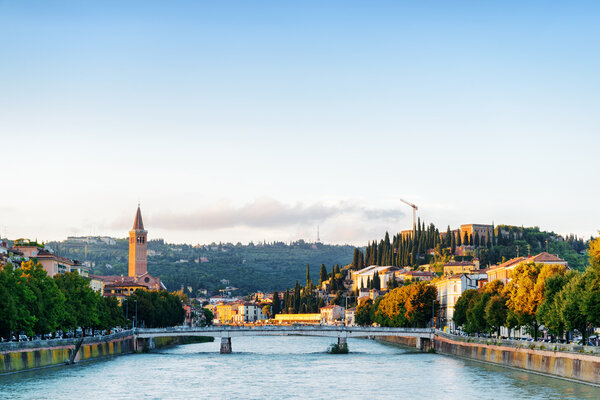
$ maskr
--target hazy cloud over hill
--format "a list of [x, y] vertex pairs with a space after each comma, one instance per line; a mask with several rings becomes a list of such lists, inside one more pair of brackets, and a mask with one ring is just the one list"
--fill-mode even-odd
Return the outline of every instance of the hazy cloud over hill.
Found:
[[[342, 202], [335, 204], [326, 204], [320, 203], [306, 204], [300, 203], [288, 204], [269, 198], [262, 198], [241, 206], [234, 206], [228, 203], [216, 204], [189, 212], [165, 212], [152, 214], [147, 219], [155, 228], [170, 230], [212, 230], [238, 227], [263, 228], [271, 228], [308, 225], [313, 225], [334, 218], [345, 216], [367, 220], [388, 221], [397, 220], [404, 215], [396, 209], [374, 209], [352, 202]], [[121, 221], [117, 222], [121, 226]]]

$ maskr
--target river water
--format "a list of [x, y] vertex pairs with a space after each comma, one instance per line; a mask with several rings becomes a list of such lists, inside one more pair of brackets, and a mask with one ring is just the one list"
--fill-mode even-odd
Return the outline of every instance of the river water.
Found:
[[331, 355], [326, 353], [327, 347], [335, 341], [331, 338], [303, 337], [234, 337], [232, 341], [233, 353], [228, 355], [219, 354], [220, 341], [173, 347], [146, 354], [135, 354], [109, 358], [75, 365], [32, 371], [0, 377], [0, 399], [76, 399], [81, 400], [104, 399], [254, 399], [280, 398], [303, 399], [583, 399], [600, 399], [600, 388], [533, 374], [435, 354], [421, 353], [410, 349], [363, 339], [349, 339], [350, 355]]

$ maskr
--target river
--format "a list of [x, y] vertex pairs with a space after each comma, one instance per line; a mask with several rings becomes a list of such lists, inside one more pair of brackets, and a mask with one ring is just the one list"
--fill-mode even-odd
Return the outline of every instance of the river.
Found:
[[151, 353], [120, 356], [74, 365], [0, 376], [0, 399], [190, 399], [202, 398], [219, 399], [258, 399], [275, 398], [308, 399], [569, 399], [600, 399], [600, 388], [553, 378], [435, 354], [421, 353], [410, 349], [363, 339], [349, 339], [350, 355], [331, 355], [324, 352], [335, 339], [312, 337], [233, 337], [232, 342], [233, 354], [219, 355], [219, 341], [166, 348]]

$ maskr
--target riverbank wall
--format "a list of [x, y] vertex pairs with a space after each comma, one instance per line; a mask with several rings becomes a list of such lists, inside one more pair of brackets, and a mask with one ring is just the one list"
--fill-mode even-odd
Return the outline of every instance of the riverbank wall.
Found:
[[16, 372], [61, 365], [111, 356], [147, 351], [173, 345], [210, 341], [215, 340], [211, 338], [161, 337], [150, 340], [134, 338], [132, 331], [125, 331], [116, 334], [99, 337], [92, 337], [20, 342], [0, 343], [0, 374], [12, 373]]
[[[435, 335], [435, 339], [433, 345], [436, 353], [468, 359], [526, 371], [600, 386], [600, 351], [598, 347], [520, 341], [465, 337], [451, 335], [438, 331]], [[392, 343], [408, 347], [419, 348], [419, 343], [416, 337], [376, 337], [377, 340], [388, 343]]]
[[0, 374], [15, 372], [64, 364], [103, 357], [129, 353], [134, 352], [135, 344], [131, 330], [115, 334], [101, 337], [93, 337], [30, 341], [2, 343], [0, 345]]
[[469, 359], [528, 371], [588, 383], [600, 385], [600, 357], [596, 353], [596, 349], [586, 350], [587, 346], [573, 346], [557, 344], [513, 341], [505, 340], [483, 339], [474, 340], [470, 338], [450, 335], [438, 332], [435, 337], [434, 346], [437, 353], [460, 357]]

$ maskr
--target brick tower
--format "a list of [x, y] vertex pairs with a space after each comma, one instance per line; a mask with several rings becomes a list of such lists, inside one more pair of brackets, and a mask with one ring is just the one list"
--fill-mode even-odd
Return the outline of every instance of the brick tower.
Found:
[[147, 274], [147, 232], [144, 228], [139, 204], [137, 210], [132, 230], [129, 231], [129, 276], [134, 277], [138, 277]]

